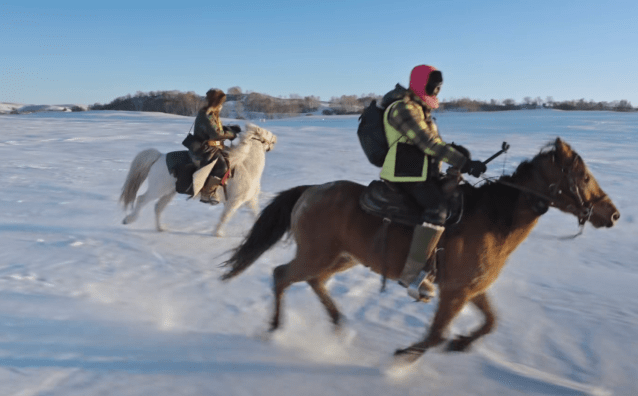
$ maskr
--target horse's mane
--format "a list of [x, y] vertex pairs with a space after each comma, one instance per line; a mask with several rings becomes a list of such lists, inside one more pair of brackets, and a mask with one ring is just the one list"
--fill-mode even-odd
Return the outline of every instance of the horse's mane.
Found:
[[490, 221], [504, 231], [509, 229], [513, 224], [513, 214], [516, 203], [522, 193], [521, 191], [515, 188], [499, 183], [499, 181], [503, 181], [514, 183], [529, 180], [533, 175], [534, 163], [540, 159], [552, 155], [555, 151], [555, 147], [552, 142], [545, 147], [533, 159], [522, 161], [511, 175], [504, 175], [495, 181], [486, 180], [482, 185], [475, 187], [469, 184], [465, 184], [461, 186], [464, 197], [464, 216], [470, 216], [478, 211], [485, 213]]
[[231, 164], [235, 164], [243, 162], [250, 151], [251, 147], [249, 140], [259, 133], [259, 127], [251, 123], [247, 123], [245, 132], [241, 133], [238, 139], [239, 140], [238, 144], [233, 146], [229, 151], [229, 160]]

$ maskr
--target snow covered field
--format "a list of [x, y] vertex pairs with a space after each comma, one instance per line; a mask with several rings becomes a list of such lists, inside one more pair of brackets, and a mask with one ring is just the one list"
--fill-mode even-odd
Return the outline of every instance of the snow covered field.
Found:
[[[0, 395], [325, 395], [638, 395], [638, 229], [637, 225], [638, 113], [535, 111], [488, 113], [441, 113], [436, 116], [443, 139], [465, 145], [477, 159], [484, 159], [499, 150], [503, 140], [511, 144], [510, 152], [489, 164], [488, 177], [511, 172], [520, 161], [533, 157], [548, 141], [560, 135], [580, 153], [622, 214], [618, 225], [611, 229], [587, 229], [575, 240], [558, 240], [578, 231], [576, 219], [551, 208], [525, 243], [513, 255], [491, 291], [500, 325], [466, 354], [448, 354], [436, 349], [427, 352], [406, 378], [398, 379], [384, 374], [394, 350], [422, 338], [437, 305], [412, 303], [404, 289], [393, 283], [380, 295], [380, 277], [360, 266], [335, 277], [328, 286], [347, 319], [345, 336], [336, 336], [321, 305], [307, 285], [296, 284], [287, 291], [283, 329], [268, 341], [260, 339], [271, 313], [271, 268], [292, 258], [294, 245], [280, 243], [239, 278], [221, 284], [219, 265], [252, 225], [252, 213], [243, 209], [228, 223], [226, 239], [210, 236], [222, 209], [176, 198], [164, 212], [165, 233], [154, 230], [152, 206], [147, 207], [136, 224], [125, 226], [117, 200], [131, 160], [139, 151], [152, 146], [163, 152], [178, 150], [194, 118], [152, 113], [118, 112], [39, 113], [0, 116]], [[258, 123], [278, 136], [278, 145], [268, 155], [262, 183], [262, 208], [275, 193], [296, 185], [348, 179], [367, 184], [379, 171], [366, 161], [356, 139], [357, 116], [303, 117]], [[477, 325], [478, 315], [468, 308], [454, 321], [452, 332], [465, 332]]]

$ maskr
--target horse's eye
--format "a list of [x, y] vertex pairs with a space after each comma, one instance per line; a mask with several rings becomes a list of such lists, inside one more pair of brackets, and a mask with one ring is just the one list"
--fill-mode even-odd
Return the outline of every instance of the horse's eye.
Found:
[[585, 176], [584, 181], [587, 185], [588, 182], [589, 184], [590, 178], [589, 176]]

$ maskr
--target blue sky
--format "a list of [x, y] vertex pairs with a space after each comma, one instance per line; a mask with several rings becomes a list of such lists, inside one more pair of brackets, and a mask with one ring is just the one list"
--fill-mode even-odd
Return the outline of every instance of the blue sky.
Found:
[[212, 86], [226, 90], [231, 87], [278, 96], [315, 95], [325, 100], [346, 94], [386, 93], [397, 82], [407, 85], [410, 69], [417, 64], [431, 64], [443, 71], [444, 83], [440, 98], [513, 99], [520, 103], [525, 96], [562, 100], [581, 99], [603, 101], [627, 99], [638, 107], [638, 2], [634, 1], [425, 1], [309, 1], [256, 0], [143, 2], [129, 1], [0, 1], [0, 102], [35, 104], [82, 104], [105, 103], [123, 95], [162, 90], [193, 91], [202, 95]]

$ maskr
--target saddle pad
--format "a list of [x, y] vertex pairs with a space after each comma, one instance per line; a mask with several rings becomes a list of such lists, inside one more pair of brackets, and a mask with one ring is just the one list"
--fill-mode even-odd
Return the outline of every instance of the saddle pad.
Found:
[[170, 174], [174, 174], [174, 170], [178, 165], [187, 164], [192, 162], [189, 154], [187, 150], [182, 151], [178, 151], [170, 152], [166, 154], [166, 164]]
[[394, 222], [410, 226], [418, 225], [423, 223], [423, 209], [402, 193], [391, 189], [384, 181], [376, 180], [370, 183], [365, 189], [360, 197], [359, 203], [362, 210], [369, 214], [389, 219]]

